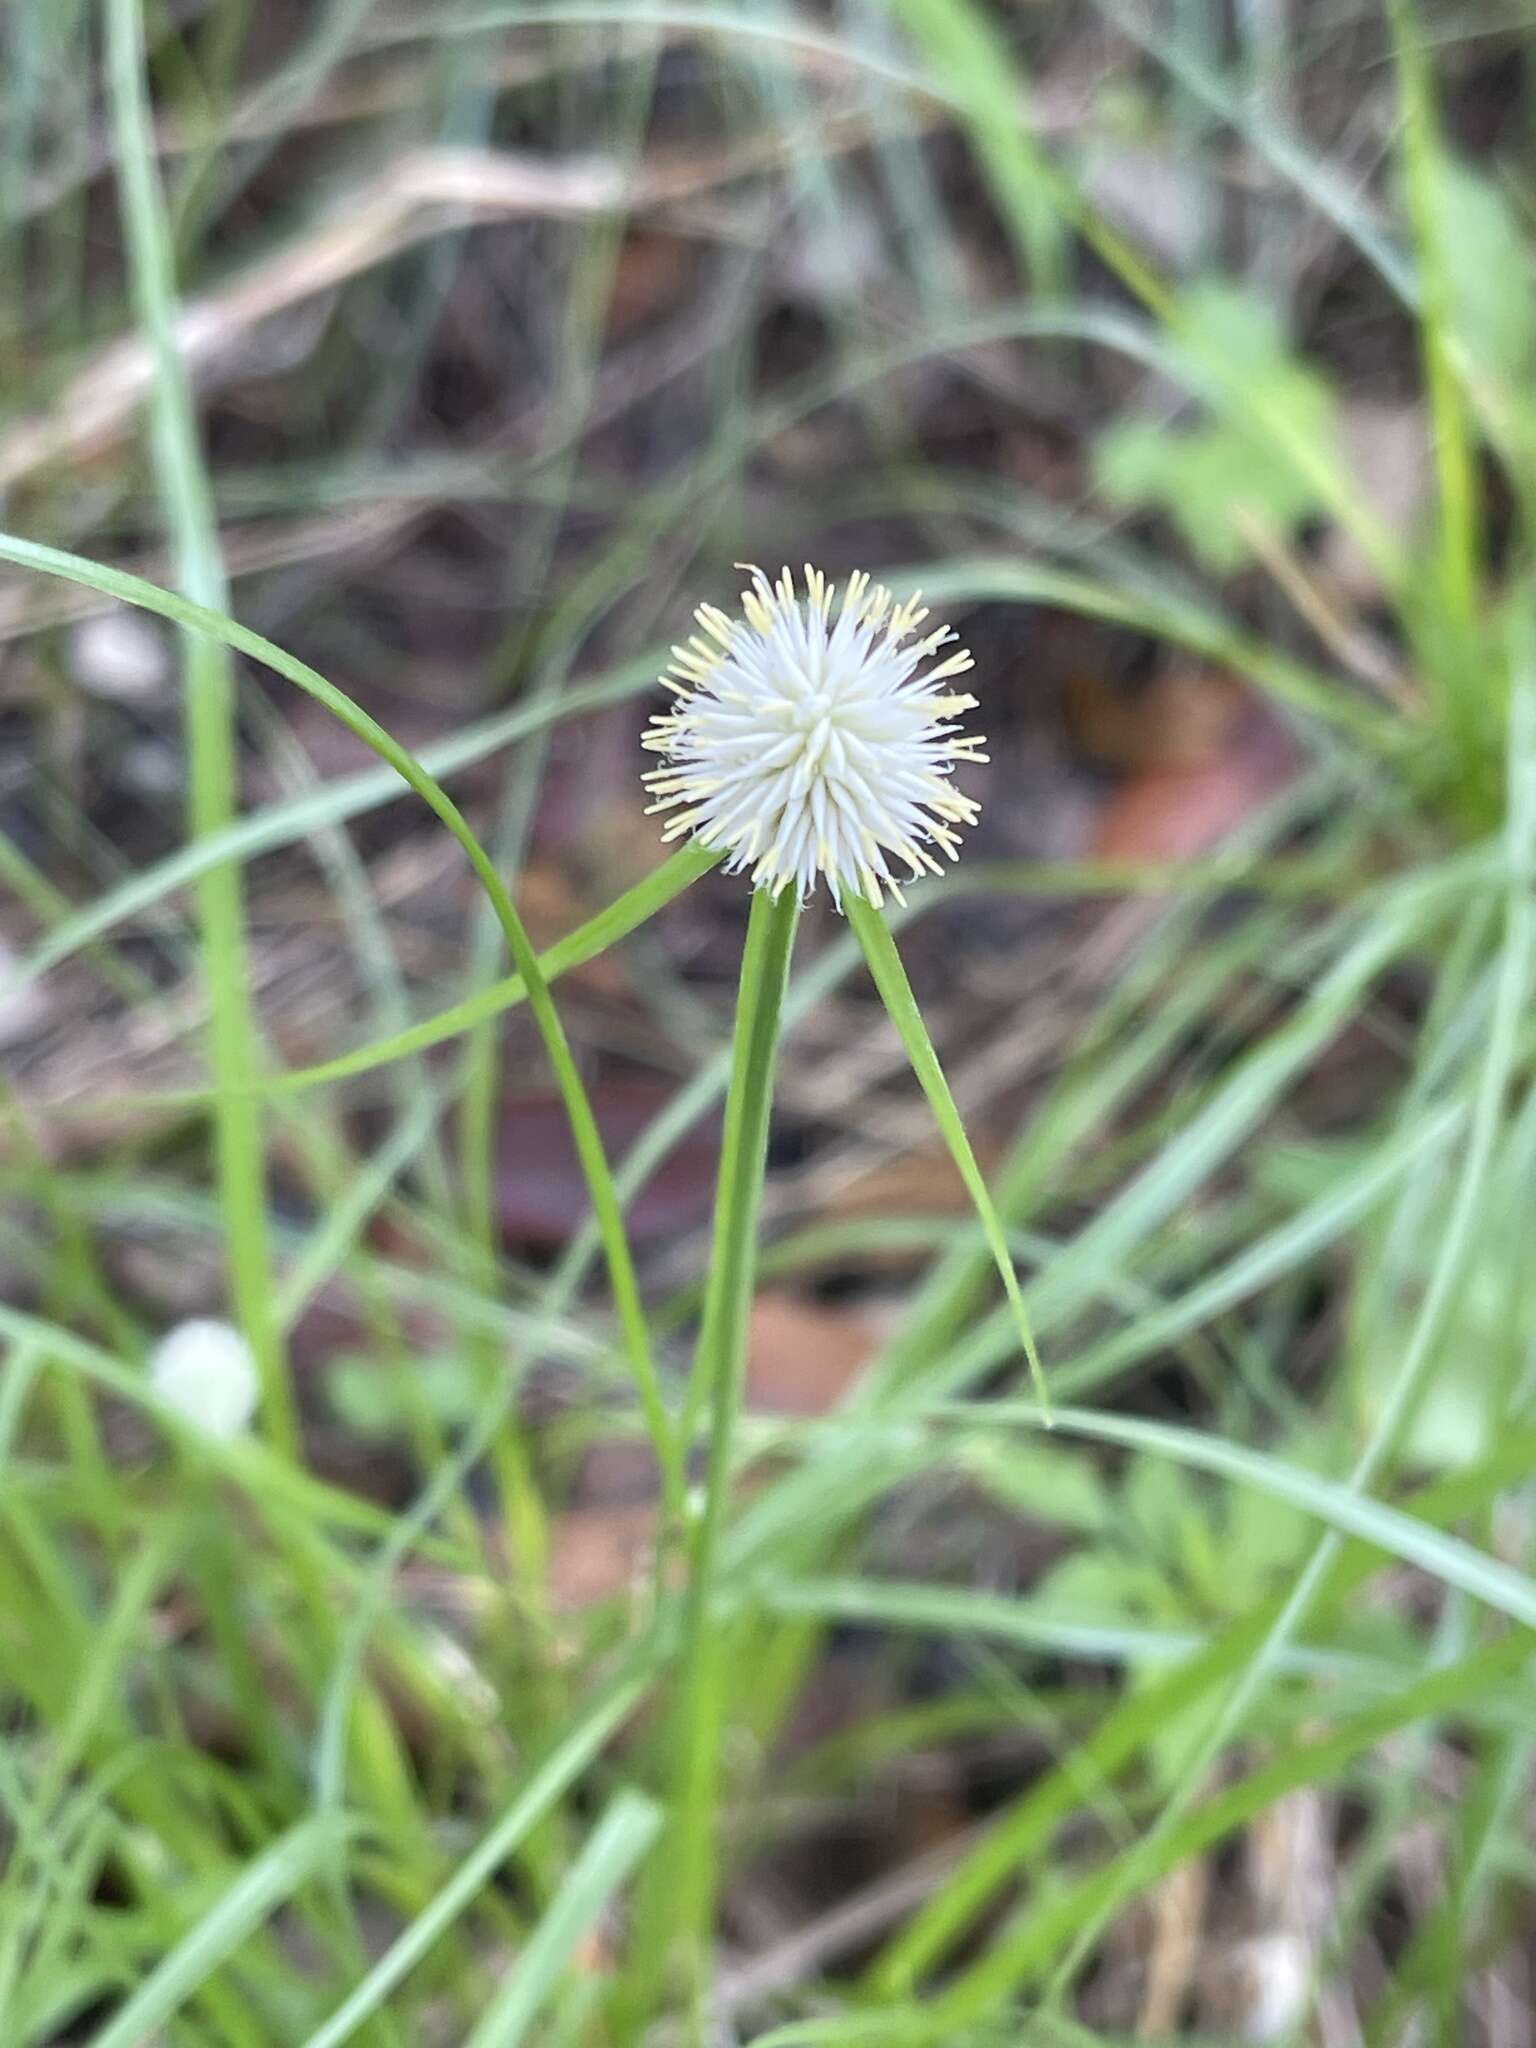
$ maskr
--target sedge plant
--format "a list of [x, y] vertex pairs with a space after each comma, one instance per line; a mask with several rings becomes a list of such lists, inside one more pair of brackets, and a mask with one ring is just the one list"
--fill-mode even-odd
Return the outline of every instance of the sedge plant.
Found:
[[731, 1691], [731, 1637], [716, 1611], [723, 1535], [735, 1471], [777, 1046], [800, 908], [821, 882], [852, 924], [869, 970], [978, 1209], [1043, 1400], [1045, 1387], [1010, 1252], [881, 910], [887, 898], [903, 902], [902, 881], [943, 872], [939, 855], [955, 860], [978, 805], [951, 781], [956, 768], [987, 758], [960, 721], [978, 700], [955, 684], [974, 664], [914, 596], [902, 603], [859, 571], [838, 592], [822, 572], [806, 564], [802, 591], [788, 566], [772, 581], [754, 566], [736, 619], [709, 603], [697, 609], [698, 634], [676, 649], [663, 681], [676, 702], [648, 725], [643, 744], [662, 759], [644, 778], [671, 840], [688, 835], [750, 879], [753, 894], [740, 971], [710, 1262], [681, 1434], [686, 1443], [702, 1415], [707, 1449], [702, 1502], [691, 1531], [672, 1745], [675, 1760], [670, 1829], [638, 1923], [639, 1981], [652, 1995], [670, 1979], [686, 1989], [696, 2026], [705, 2010], [720, 1859], [721, 1754]]
[[[905, 973], [884, 912], [904, 903], [904, 882], [943, 872], [938, 853], [953, 862], [978, 806], [952, 783], [954, 768], [987, 758], [959, 721], [977, 700], [951, 685], [973, 665], [944, 626], [926, 631], [927, 610], [855, 572], [840, 593], [808, 565], [802, 595], [787, 567], [773, 584], [755, 569], [737, 620], [706, 604], [696, 613], [702, 634], [674, 651], [664, 682], [678, 701], [648, 727], [644, 743], [664, 761], [646, 777], [654, 811], [674, 812], [666, 836], [696, 841], [696, 851], [673, 857], [673, 887], [699, 878], [723, 856], [728, 872], [749, 871], [752, 894], [732, 1036], [712, 1251], [694, 1364], [678, 1414], [668, 1413], [656, 1374], [613, 1177], [542, 972], [505, 889], [455, 806], [398, 742], [303, 662], [206, 608], [130, 576], [37, 545], [0, 536], [0, 555], [139, 604], [226, 648], [252, 653], [324, 705], [420, 794], [463, 846], [498, 915], [561, 1082], [613, 1280], [640, 1402], [663, 1475], [668, 1530], [686, 1525], [686, 1578], [667, 1738], [673, 1781], [666, 1821], [636, 1913], [635, 2020], [673, 1992], [685, 1996], [695, 2029], [704, 2025], [721, 1861], [722, 1756], [731, 1698], [730, 1636], [717, 1610], [724, 1536], [735, 1473], [775, 1062], [796, 927], [802, 905], [821, 880], [844, 913], [973, 1203], [1006, 1293], [1009, 1317], [1048, 1417], [1044, 1378], [1008, 1242]], [[154, 1354], [153, 1393], [179, 1410], [188, 1344], [185, 1330]], [[483, 1428], [433, 1482], [423, 1504], [441, 1503], [492, 1439]], [[702, 1429], [706, 1462], [702, 1495], [692, 1513], [683, 1498], [681, 1457]], [[622, 1832], [627, 1868], [648, 1847], [653, 1824], [640, 1812]], [[430, 1516], [406, 1520], [386, 1553], [396, 1559]], [[321, 1768], [332, 1810], [344, 1768], [334, 1760]], [[243, 1339], [217, 1325], [221, 1360]], [[491, 1428], [508, 1403], [504, 1393], [486, 1417]]]

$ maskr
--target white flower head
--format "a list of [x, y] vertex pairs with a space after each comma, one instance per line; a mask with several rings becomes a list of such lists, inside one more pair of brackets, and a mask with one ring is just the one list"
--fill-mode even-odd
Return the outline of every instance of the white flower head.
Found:
[[250, 1347], [238, 1331], [225, 1322], [207, 1317], [183, 1321], [157, 1343], [149, 1363], [149, 1378], [157, 1395], [189, 1424], [220, 1440], [232, 1440], [245, 1430], [255, 1411], [259, 1396], [259, 1379]]
[[674, 709], [653, 719], [642, 742], [667, 764], [646, 774], [654, 812], [678, 809], [665, 830], [668, 839], [687, 834], [727, 854], [731, 872], [751, 867], [753, 884], [777, 894], [792, 886], [803, 902], [822, 873], [839, 908], [844, 888], [878, 906], [884, 890], [902, 900], [891, 857], [916, 876], [942, 870], [931, 848], [957, 858], [960, 826], [974, 823], [979, 807], [948, 780], [956, 762], [985, 762], [981, 739], [964, 735], [955, 720], [977, 700], [945, 686], [974, 665], [963, 648], [933, 660], [956, 636], [945, 627], [914, 638], [928, 614], [915, 597], [900, 606], [862, 571], [849, 576], [834, 618], [834, 589], [820, 571], [806, 565], [802, 598], [787, 567], [773, 585], [756, 566], [736, 620], [709, 604], [696, 611], [701, 633], [677, 649], [662, 681], [679, 699]]

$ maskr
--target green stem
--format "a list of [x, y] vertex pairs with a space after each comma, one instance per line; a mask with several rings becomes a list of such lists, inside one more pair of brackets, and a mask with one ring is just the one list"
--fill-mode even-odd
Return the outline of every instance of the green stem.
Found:
[[651, 1986], [674, 1971], [690, 1986], [696, 2030], [707, 1981], [717, 1887], [720, 1775], [728, 1680], [728, 1638], [711, 1614], [718, 1582], [721, 1541], [729, 1506], [736, 1427], [743, 1403], [758, 1229], [782, 1006], [798, 915], [798, 900], [791, 889], [774, 898], [760, 889], [753, 896], [737, 1001], [710, 1262], [690, 1392], [690, 1405], [706, 1390], [709, 1407], [707, 1471], [703, 1506], [694, 1534], [683, 1620], [681, 1691], [675, 1725], [671, 1840], [659, 1864], [660, 1895], [650, 1901], [664, 1939], [636, 1943], [642, 1979]]
[[[106, 12], [108, 72], [123, 227], [136, 312], [154, 365], [152, 439], [157, 480], [171, 535], [178, 584], [197, 603], [220, 610], [228, 602], [217, 520], [199, 447], [194, 405], [175, 330], [177, 303], [172, 247], [151, 138], [141, 0], [110, 0]], [[232, 863], [211, 869], [198, 879], [197, 902], [209, 1005], [209, 1053], [215, 1087], [215, 1154], [227, 1244], [231, 1300], [262, 1374], [264, 1416], [276, 1445], [296, 1452], [299, 1426], [272, 1303], [261, 1106], [249, 1091], [256, 1064], [241, 873]], [[234, 668], [226, 648], [190, 631], [183, 636], [189, 835], [194, 841], [227, 828], [238, 806]]]
[[1459, 771], [1480, 780], [1483, 766], [1498, 757], [1497, 709], [1488, 682], [1491, 665], [1479, 631], [1482, 544], [1477, 443], [1467, 395], [1457, 363], [1457, 342], [1446, 246], [1449, 206], [1439, 189], [1448, 172], [1422, 27], [1409, 0], [1388, 0], [1387, 10], [1400, 88], [1404, 184], [1419, 274], [1419, 335], [1437, 492], [1435, 573], [1427, 602], [1418, 607], [1424, 679], [1448, 725]]

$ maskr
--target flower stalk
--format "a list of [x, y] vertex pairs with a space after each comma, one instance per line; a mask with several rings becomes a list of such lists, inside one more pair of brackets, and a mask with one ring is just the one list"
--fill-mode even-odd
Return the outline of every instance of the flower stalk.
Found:
[[655, 811], [673, 814], [665, 831], [724, 856], [728, 872], [749, 870], [754, 889], [738, 994], [711, 1254], [693, 1371], [676, 1440], [685, 1451], [707, 1407], [707, 1467], [702, 1506], [690, 1533], [675, 1711], [669, 1833], [636, 1907], [628, 2032], [637, 2032], [671, 1993], [686, 1998], [689, 2041], [704, 2039], [720, 1866], [719, 1818], [724, 1742], [733, 1687], [730, 1632], [718, 1611], [720, 1561], [745, 1384], [757, 1237], [782, 1006], [799, 909], [821, 879], [853, 926], [874, 980], [971, 1196], [1043, 1400], [1044, 1383], [1005, 1236], [881, 911], [885, 897], [958, 857], [961, 827], [974, 823], [979, 806], [950, 782], [953, 766], [987, 759], [957, 720], [977, 701], [951, 684], [973, 664], [944, 626], [917, 637], [928, 615], [915, 597], [902, 604], [860, 572], [848, 578], [840, 601], [822, 573], [807, 565], [802, 596], [787, 567], [773, 584], [755, 568], [736, 619], [707, 604], [696, 613], [701, 633], [676, 650], [664, 682], [677, 701], [648, 727], [644, 744], [663, 761], [645, 776]]
[[702, 1504], [691, 1534], [676, 1718], [670, 1833], [637, 1925], [637, 1961], [642, 1983], [684, 1989], [697, 2023], [707, 1992], [719, 1863], [718, 1820], [722, 1748], [730, 1689], [729, 1634], [715, 1613], [721, 1543], [729, 1503], [737, 1428], [745, 1392], [750, 1309], [754, 1293], [757, 1239], [783, 1000], [799, 911], [798, 895], [786, 886], [776, 895], [760, 889], [753, 894], [740, 975], [708, 1277], [689, 1392], [689, 1409], [707, 1408], [707, 1462]]

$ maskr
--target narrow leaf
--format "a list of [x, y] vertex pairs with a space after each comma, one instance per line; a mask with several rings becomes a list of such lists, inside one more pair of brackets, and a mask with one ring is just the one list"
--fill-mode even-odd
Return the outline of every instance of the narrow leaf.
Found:
[[629, 1678], [610, 1691], [599, 1707], [549, 1756], [518, 1797], [422, 1911], [406, 1927], [326, 2022], [306, 2039], [302, 2048], [335, 2048], [351, 2038], [435, 1944], [594, 1757], [641, 1697], [643, 1684]]
[[102, 2031], [93, 2037], [89, 2048], [139, 2048], [183, 2008], [186, 2002], [225, 1960], [282, 1904], [320, 1869], [344, 1835], [347, 1825], [339, 1815], [317, 1815], [291, 1830], [257, 1859], [153, 1972]]
[[556, 1987], [577, 1949], [658, 1833], [662, 1816], [660, 1806], [632, 1790], [619, 1793], [561, 1883], [558, 1893], [511, 1972], [465, 2044], [465, 2048], [515, 2048], [527, 2038], [529, 2025]]
[[934, 1112], [937, 1124], [970, 1196], [1005, 1289], [1014, 1320], [1041, 1401], [1048, 1411], [1049, 1397], [1043, 1371], [1001, 1219], [996, 1210], [920, 1012], [893, 939], [879, 910], [851, 893], [845, 897], [845, 907], [881, 999], [899, 1035], [916, 1076]]

